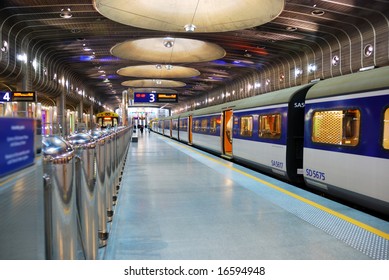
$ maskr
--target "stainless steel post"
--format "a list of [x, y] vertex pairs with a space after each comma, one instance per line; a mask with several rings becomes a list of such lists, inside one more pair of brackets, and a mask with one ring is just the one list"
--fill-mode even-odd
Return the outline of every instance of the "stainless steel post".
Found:
[[43, 150], [44, 191], [45, 209], [45, 225], [46, 247], [46, 259], [69, 260], [82, 258], [82, 252], [79, 237], [77, 218], [76, 192], [75, 185], [75, 156], [74, 151], [69, 143], [59, 136], [47, 136], [42, 138]]
[[76, 178], [77, 200], [78, 211], [80, 219], [80, 223], [82, 240], [86, 260], [93, 260], [97, 259], [98, 249], [98, 212], [97, 203], [96, 172], [96, 143], [91, 135], [87, 133], [77, 133], [69, 136], [68, 137], [69, 142], [73, 145], [78, 160], [76, 162]]
[[106, 140], [103, 131], [95, 129], [91, 133], [96, 142], [96, 179], [97, 197], [98, 219], [98, 226], [99, 248], [107, 245], [108, 234], [107, 224], [108, 220], [107, 213], [107, 208], [106, 195], [107, 191], [105, 182], [107, 177], [105, 172], [106, 170]]

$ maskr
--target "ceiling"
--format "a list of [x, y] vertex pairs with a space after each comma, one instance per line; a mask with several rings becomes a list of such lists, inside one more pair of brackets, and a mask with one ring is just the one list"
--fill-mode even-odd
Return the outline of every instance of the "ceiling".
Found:
[[[48, 68], [62, 67], [85, 86], [101, 103], [114, 108], [120, 105], [123, 90], [129, 89], [121, 83], [132, 79], [116, 73], [120, 68], [148, 64], [140, 61], [117, 58], [109, 52], [114, 45], [129, 40], [165, 37], [187, 38], [202, 40], [219, 45], [226, 51], [226, 56], [207, 62], [181, 63], [176, 65], [196, 68], [201, 74], [195, 77], [175, 79], [186, 84], [173, 89], [178, 92], [179, 102], [184, 102], [216, 89], [253, 72], [262, 70], [289, 53], [304, 52], [305, 49], [314, 49], [324, 41], [338, 38], [340, 33], [346, 35], [350, 28], [362, 28], [377, 20], [377, 15], [389, 15], [389, 1], [381, 0], [362, 0], [322, 1], [304, 0], [286, 0], [284, 9], [278, 17], [263, 25], [242, 30], [215, 33], [175, 32], [148, 30], [117, 23], [101, 15], [94, 7], [92, 0], [2, 0], [0, 4], [0, 28], [2, 39], [8, 38], [9, 48], [14, 48], [13, 43], [20, 45], [26, 44], [28, 37], [28, 48], [41, 52], [41, 57], [51, 64]], [[0, 71], [0, 82], [15, 88], [20, 77], [16, 67], [5, 66], [4, 62], [0, 66], [7, 67], [6, 71]], [[40, 84], [39, 89], [54, 97], [57, 92], [48, 85]], [[72, 17], [67, 19], [60, 17], [61, 9], [71, 9]], [[77, 99], [69, 101], [77, 103]]]

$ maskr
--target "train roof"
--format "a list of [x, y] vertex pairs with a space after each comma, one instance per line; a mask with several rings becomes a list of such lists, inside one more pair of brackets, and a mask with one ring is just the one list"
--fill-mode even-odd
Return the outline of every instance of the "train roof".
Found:
[[96, 117], [119, 117], [119, 115], [117, 113], [109, 111], [103, 111], [105, 112], [101, 112], [96, 115]]
[[198, 115], [203, 115], [219, 113], [225, 110], [230, 109], [236, 110], [250, 108], [281, 104], [288, 104], [292, 97], [296, 92], [309, 87], [313, 84], [307, 84], [305, 85], [297, 86], [280, 90], [267, 93], [247, 98], [229, 102], [196, 110], [183, 113], [178, 116], [185, 117], [191, 115], [195, 116]]
[[309, 90], [307, 94], [306, 99], [314, 99], [324, 97], [334, 96], [342, 94], [352, 93], [382, 89], [389, 88], [389, 67], [384, 67], [350, 74], [336, 77], [321, 81], [316, 84]]

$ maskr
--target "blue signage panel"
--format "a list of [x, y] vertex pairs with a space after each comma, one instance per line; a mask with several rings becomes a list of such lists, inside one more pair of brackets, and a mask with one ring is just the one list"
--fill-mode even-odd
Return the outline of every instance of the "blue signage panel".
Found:
[[0, 118], [0, 125], [1, 129], [0, 140], [0, 177], [13, 173], [29, 165], [33, 164], [35, 155], [34, 152], [34, 119], [12, 118]]
[[156, 102], [156, 94], [154, 93], [147, 93], [135, 92], [134, 95], [134, 102], [136, 102], [151, 103]]

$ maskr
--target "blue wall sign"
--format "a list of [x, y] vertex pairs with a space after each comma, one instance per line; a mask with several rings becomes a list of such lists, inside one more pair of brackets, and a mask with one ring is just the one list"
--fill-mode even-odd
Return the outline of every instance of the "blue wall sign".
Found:
[[34, 163], [34, 119], [14, 118], [0, 118], [0, 125], [1, 129], [0, 140], [0, 177], [10, 174]]
[[134, 102], [137, 103], [152, 103], [156, 102], [163, 103], [174, 103], [178, 102], [178, 97], [176, 93], [153, 93], [135, 92], [134, 95]]
[[139, 92], [135, 92], [134, 95], [134, 102], [155, 103], [153, 102], [156, 102], [156, 93], [149, 93]]

